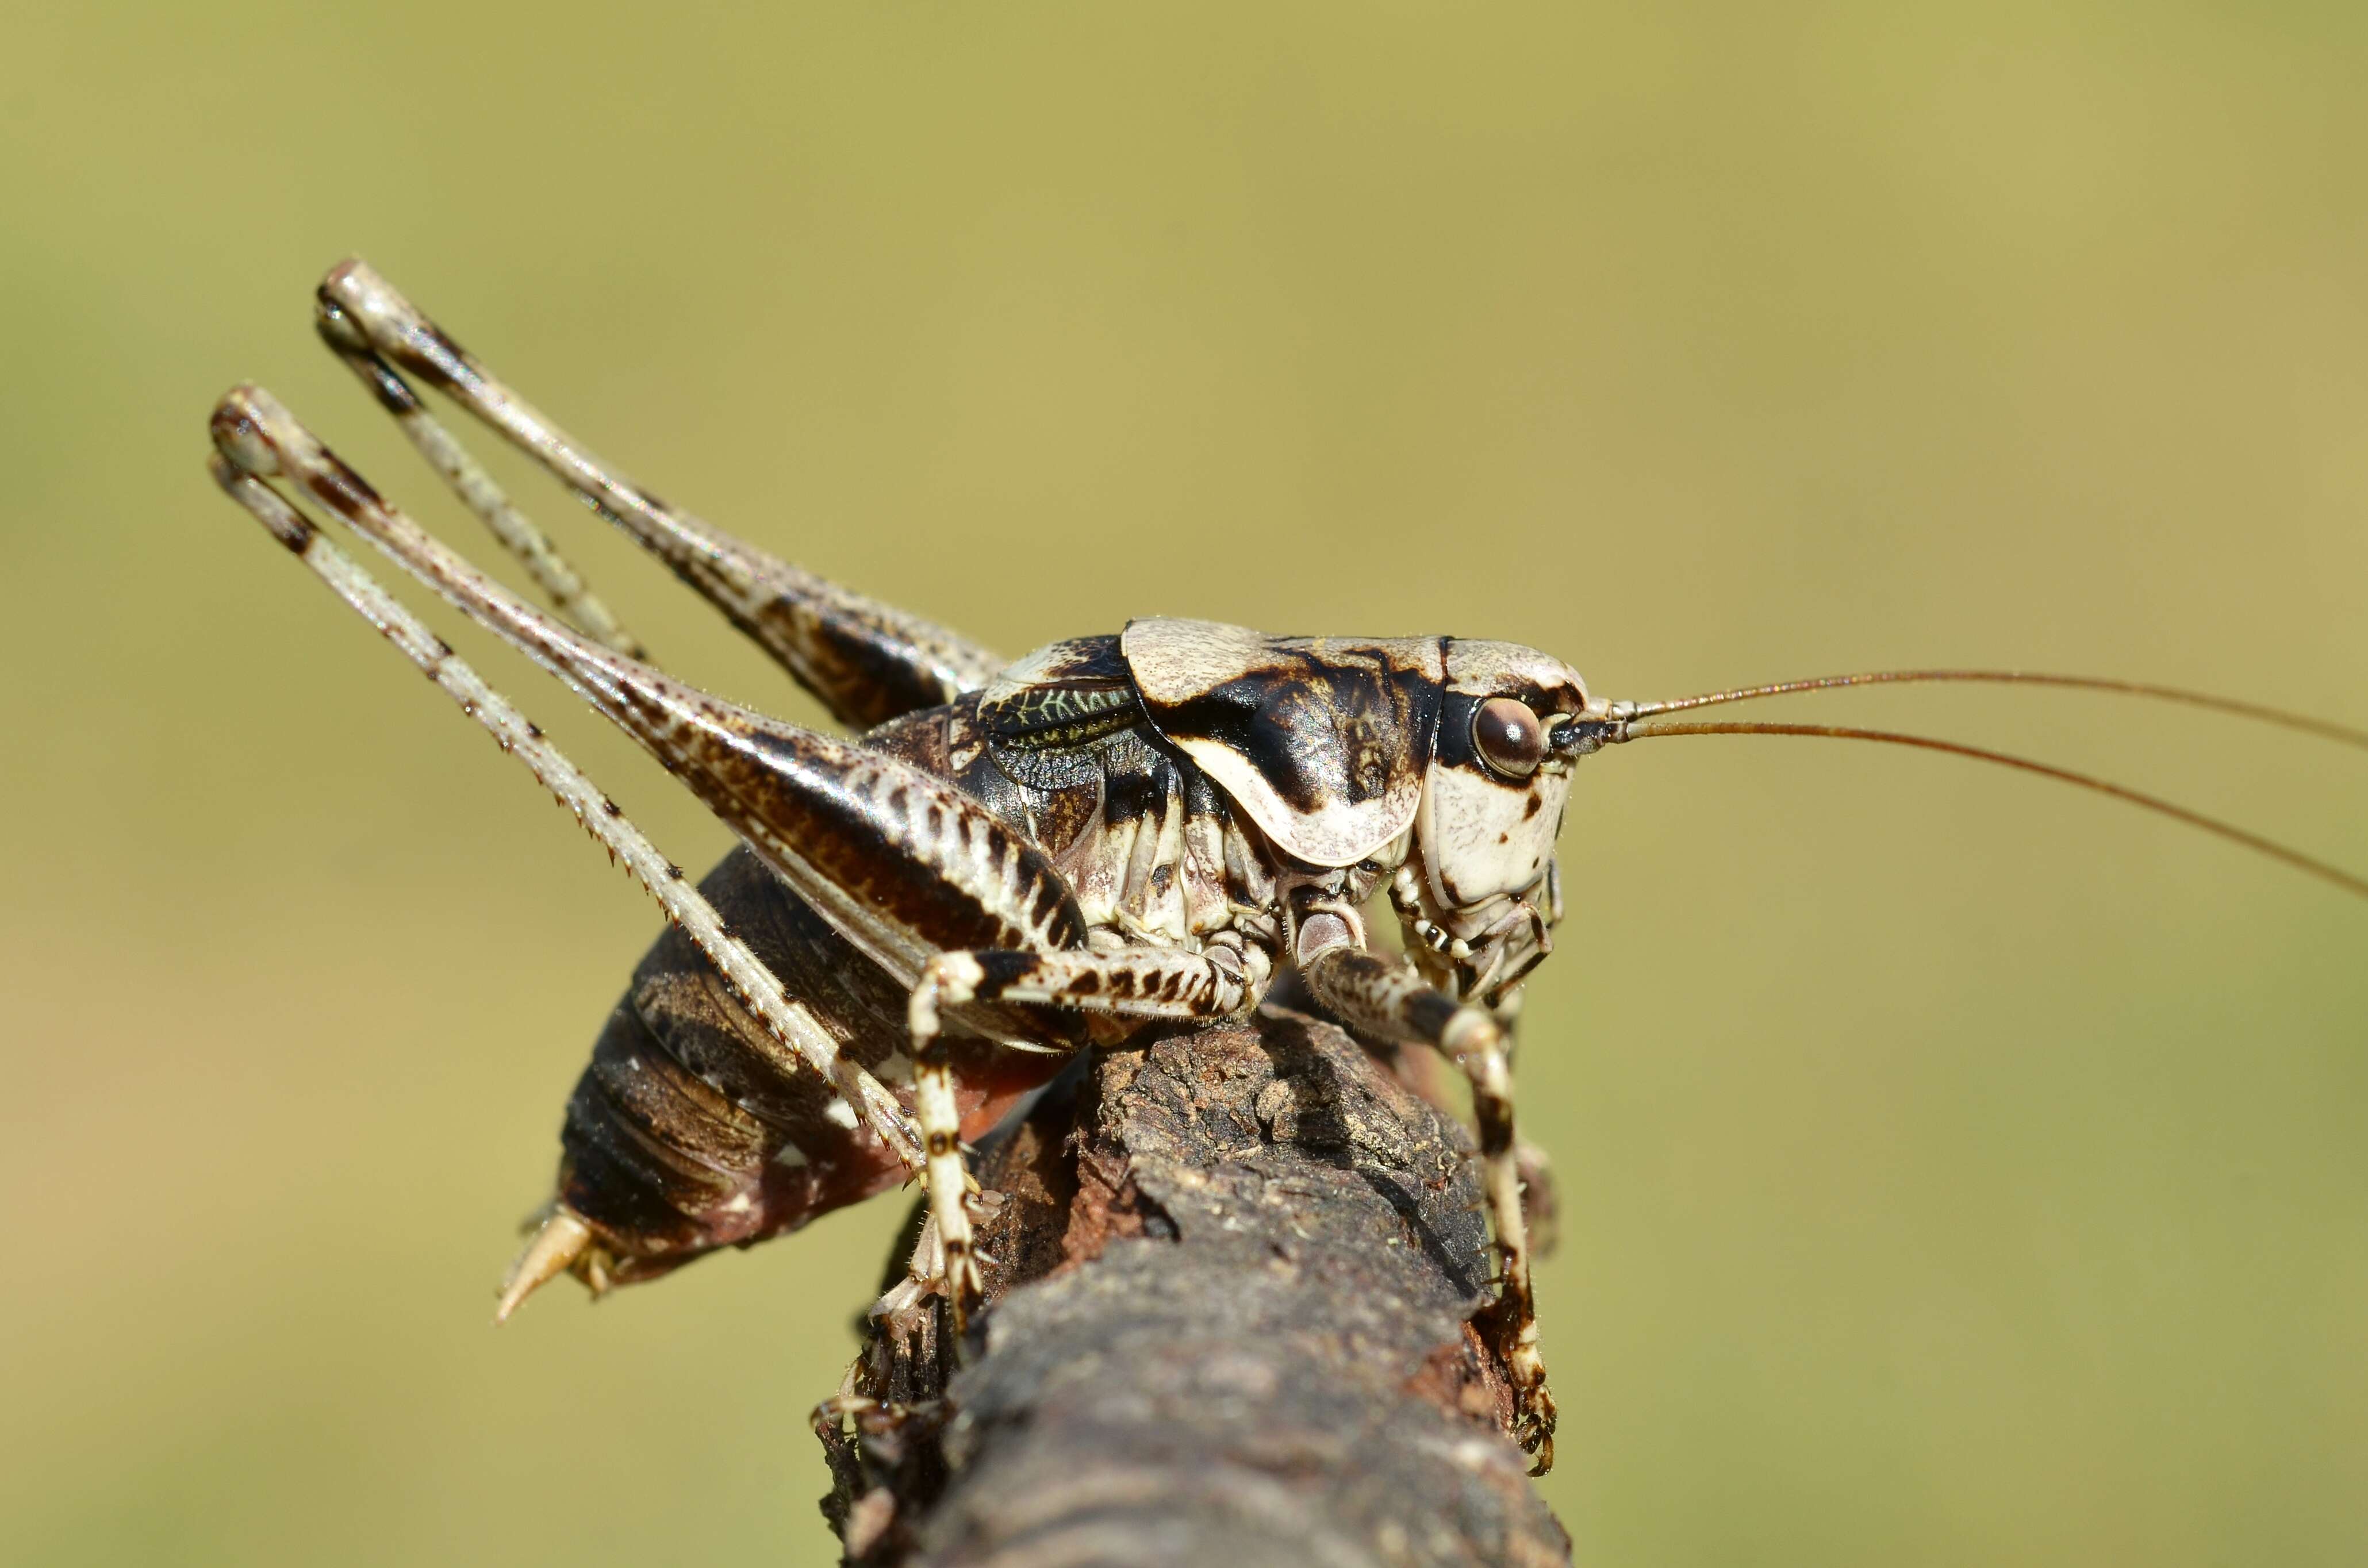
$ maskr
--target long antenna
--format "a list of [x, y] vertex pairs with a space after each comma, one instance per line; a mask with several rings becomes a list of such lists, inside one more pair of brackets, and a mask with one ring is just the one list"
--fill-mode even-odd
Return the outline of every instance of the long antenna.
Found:
[[1725, 722], [1698, 722], [1661, 724], [1646, 728], [1611, 727], [1604, 737], [1607, 743], [1684, 735], [1764, 734], [1849, 739], [1902, 745], [1963, 756], [2009, 767], [2084, 788], [2167, 816], [2283, 862], [2359, 897], [2368, 898], [2368, 880], [2235, 825], [2162, 799], [2107, 780], [2018, 756], [1930, 737], [1885, 731], [1836, 726]]
[[1626, 710], [1631, 717], [1640, 718], [1802, 692], [1874, 685], [1943, 683], [2013, 684], [2092, 690], [2175, 702], [2275, 725], [2368, 750], [2368, 731], [2249, 701], [2157, 684], [2112, 678], [2032, 672], [1968, 669], [1914, 669], [1847, 674], [1758, 685], [1633, 705]]

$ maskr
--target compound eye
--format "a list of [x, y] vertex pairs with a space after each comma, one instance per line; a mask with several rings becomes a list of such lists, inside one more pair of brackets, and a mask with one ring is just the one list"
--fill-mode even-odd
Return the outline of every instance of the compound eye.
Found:
[[1476, 710], [1474, 722], [1474, 744], [1482, 758], [1496, 772], [1509, 778], [1526, 778], [1536, 771], [1546, 750], [1543, 727], [1531, 710], [1519, 699], [1499, 697], [1486, 700]]

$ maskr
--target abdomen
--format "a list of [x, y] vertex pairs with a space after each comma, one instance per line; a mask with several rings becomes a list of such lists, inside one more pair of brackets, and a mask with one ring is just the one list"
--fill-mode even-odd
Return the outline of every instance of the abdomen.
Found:
[[[592, 1228], [620, 1282], [652, 1278], [723, 1245], [745, 1245], [793, 1230], [839, 1207], [904, 1184], [906, 1172], [819, 1077], [797, 1066], [780, 1067], [766, 1033], [687, 937], [670, 928], [645, 955], [603, 1030], [566, 1108], [557, 1198]], [[699, 887], [782, 986], [837, 1040], [843, 1054], [883, 1081], [912, 1111], [905, 989], [862, 955], [743, 845], [723, 858]], [[984, 1134], [1022, 1096], [1057, 1073], [1065, 1057], [962, 1040], [954, 1047], [964, 1138]], [[939, 776], [958, 773], [946, 756], [950, 727], [963, 727], [968, 704], [910, 716], [865, 738]]]

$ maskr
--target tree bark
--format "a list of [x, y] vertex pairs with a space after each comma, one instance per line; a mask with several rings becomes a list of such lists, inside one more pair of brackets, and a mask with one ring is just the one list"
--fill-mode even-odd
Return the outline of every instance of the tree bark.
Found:
[[1194, 1030], [1156, 1032], [1097, 1055], [978, 1162], [993, 1211], [981, 1227], [989, 1298], [959, 1369], [951, 1367], [940, 1302], [920, 1301], [877, 1320], [849, 1382], [860, 1414], [818, 1423], [837, 1484], [823, 1505], [853, 1564], [1033, 1568], [1092, 1564], [1360, 1565], [1565, 1563], [1569, 1541], [1526, 1479], [1526, 1460], [1508, 1438], [1505, 1374], [1470, 1320], [1492, 1292], [1480, 1191], [1463, 1130], [1337, 1028], [1270, 1006], [1254, 1017]]

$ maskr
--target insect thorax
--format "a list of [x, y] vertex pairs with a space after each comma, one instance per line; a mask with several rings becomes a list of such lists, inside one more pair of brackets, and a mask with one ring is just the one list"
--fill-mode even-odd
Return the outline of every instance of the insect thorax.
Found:
[[942, 776], [1045, 851], [1071, 884], [1096, 946], [1156, 944], [1196, 950], [1228, 931], [1228, 941], [1271, 946], [1281, 936], [1277, 904], [1282, 858], [1193, 762], [1165, 744], [1146, 721], [1118, 653], [1116, 637], [1056, 642], [1013, 665], [980, 695], [883, 726], [867, 740]]

